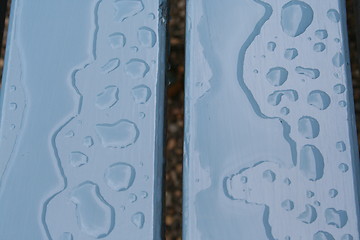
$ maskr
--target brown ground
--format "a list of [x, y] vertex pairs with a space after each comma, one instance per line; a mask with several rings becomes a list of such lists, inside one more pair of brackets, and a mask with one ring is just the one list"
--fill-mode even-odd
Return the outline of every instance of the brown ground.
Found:
[[[185, 0], [169, 0], [171, 4], [171, 19], [169, 25], [171, 49], [170, 60], [170, 67], [168, 77], [172, 84], [168, 89], [167, 118], [168, 125], [167, 130], [166, 159], [167, 159], [166, 176], [166, 204], [165, 213], [166, 235], [167, 240], [181, 240], [182, 197], [182, 156], [184, 120], [183, 121], [184, 107], [183, 103], [184, 99], [183, 83], [184, 75], [184, 50], [185, 28]], [[358, 129], [360, 129], [360, 62], [359, 53], [357, 48], [356, 35], [356, 31], [360, 31], [357, 27], [360, 23], [356, 24], [357, 15], [354, 11], [354, 2], [359, 0], [347, 0], [348, 10], [349, 42], [350, 44], [353, 80], [354, 95]], [[3, 49], [0, 56], [0, 80], [3, 66]], [[3, 41], [3, 48], [5, 47], [5, 41]]]

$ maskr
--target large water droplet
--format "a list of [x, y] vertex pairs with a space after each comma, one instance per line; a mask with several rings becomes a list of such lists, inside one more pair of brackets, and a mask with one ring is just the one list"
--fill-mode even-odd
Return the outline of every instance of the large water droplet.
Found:
[[321, 153], [315, 146], [311, 145], [305, 145], [300, 151], [300, 170], [303, 175], [308, 179], [312, 181], [320, 180], [319, 179], [323, 177], [324, 169], [324, 161], [323, 157]]
[[109, 36], [109, 40], [111, 47], [115, 49], [120, 48], [125, 46], [126, 42], [126, 38], [124, 34], [120, 33], [114, 33], [110, 35]]
[[315, 91], [310, 92], [307, 99], [308, 104], [313, 106], [320, 110], [324, 110], [327, 109], [330, 104], [331, 101], [329, 95], [326, 93], [322, 91], [318, 90], [313, 90]]
[[306, 204], [305, 207], [305, 211], [300, 214], [297, 218], [298, 219], [303, 222], [307, 224], [311, 224], [312, 223], [316, 220], [317, 216], [317, 212], [315, 208], [311, 205], [310, 204]]
[[104, 147], [113, 148], [124, 148], [131, 145], [135, 143], [139, 136], [139, 131], [135, 123], [128, 120], [123, 119], [113, 124], [100, 124], [96, 125], [96, 130], [99, 136]]
[[304, 2], [296, 0], [292, 0], [283, 6], [281, 14], [281, 25], [284, 32], [288, 35], [292, 37], [296, 37], [305, 32], [313, 20], [313, 10], [309, 5]]
[[286, 211], [290, 211], [294, 209], [294, 202], [288, 199], [284, 201], [281, 203], [282, 208], [286, 210]]
[[316, 52], [323, 52], [326, 48], [326, 47], [324, 43], [318, 43], [314, 44], [313, 50]]
[[344, 63], [345, 62], [344, 57], [342, 53], [338, 52], [339, 53], [336, 53], [332, 59], [332, 62], [335, 67], [341, 67]]
[[267, 79], [271, 85], [276, 86], [280, 86], [284, 84], [288, 77], [288, 71], [284, 68], [280, 67], [276, 67], [271, 69], [270, 69], [268, 73], [267, 74]]
[[267, 170], [263, 172], [263, 178], [269, 182], [274, 182], [276, 178], [276, 176], [274, 172], [270, 170]]
[[306, 68], [299, 66], [295, 68], [295, 71], [299, 74], [306, 76], [312, 79], [317, 79], [320, 75], [320, 71], [317, 69]]
[[102, 72], [105, 73], [109, 73], [113, 71], [119, 67], [120, 65], [120, 60], [118, 58], [115, 58], [111, 59], [105, 64], [101, 67]]
[[119, 89], [115, 86], [107, 86], [104, 91], [97, 95], [96, 100], [96, 105], [98, 108], [103, 110], [106, 109], [113, 107], [118, 101], [119, 97], [118, 98]]
[[132, 223], [139, 229], [142, 229], [144, 225], [145, 221], [145, 217], [143, 213], [142, 212], [138, 212], [134, 214], [131, 218]]
[[141, 85], [134, 87], [132, 90], [133, 100], [134, 98], [135, 103], [140, 104], [144, 104], [149, 100], [151, 96], [151, 92], [150, 88], [145, 85]]
[[320, 127], [318, 122], [317, 120], [313, 118], [308, 116], [304, 116], [298, 120], [298, 130], [300, 134], [304, 137], [308, 139], [312, 139], [317, 137], [318, 136], [320, 131]]
[[156, 42], [156, 33], [151, 29], [147, 27], [141, 27], [138, 31], [138, 40], [141, 46], [151, 48], [155, 46]]
[[141, 0], [119, 0], [114, 3], [116, 10], [115, 16], [115, 20], [121, 22], [128, 18], [136, 15], [142, 11], [143, 11], [144, 7], [144, 6]]
[[276, 91], [269, 95], [268, 98], [268, 103], [274, 106], [275, 106], [279, 105], [281, 101], [283, 96], [284, 96], [289, 100], [292, 102], [294, 102], [298, 100], [298, 95], [297, 91], [293, 90], [284, 90], [280, 91]]
[[106, 183], [109, 187], [115, 191], [124, 191], [130, 188], [132, 185], [134, 181], [136, 172], [135, 171], [134, 167], [128, 164], [124, 163], [115, 163], [108, 168], [106, 169], [104, 177]]
[[68, 232], [64, 232], [60, 237], [59, 240], [73, 240], [73, 235], [72, 234]]
[[88, 162], [88, 158], [84, 153], [78, 152], [72, 152], [70, 155], [70, 162], [73, 167], [80, 167], [87, 163]]
[[322, 231], [318, 231], [320, 232], [315, 233], [313, 237], [313, 240], [335, 240], [333, 236], [330, 233]]
[[315, 35], [318, 39], [323, 40], [327, 38], [328, 37], [328, 33], [327, 30], [323, 29], [320, 29], [316, 31], [315, 34]]
[[131, 59], [126, 65], [125, 70], [128, 76], [129, 76], [134, 79], [144, 78], [149, 71], [150, 70], [149, 66], [145, 61], [138, 59]]
[[298, 56], [298, 50], [295, 48], [288, 48], [290, 49], [286, 49], [284, 55], [285, 58], [289, 60], [292, 60]]
[[342, 84], [336, 84], [333, 88], [333, 89], [336, 94], [340, 94], [344, 93], [346, 89], [344, 85]]
[[343, 210], [341, 210], [337, 211], [337, 210], [333, 208], [329, 208], [325, 210], [325, 214], [326, 222], [328, 225], [332, 225], [336, 227], [337, 228], [341, 228], [345, 226], [348, 220], [347, 212]]
[[329, 11], [328, 9], [327, 16], [332, 22], [337, 23], [340, 21], [340, 15], [338, 11], [334, 9], [330, 9]]
[[107, 236], [112, 230], [114, 226], [114, 210], [103, 198], [100, 193], [99, 188], [97, 185], [91, 182], [85, 182], [80, 185], [73, 190], [71, 194], [71, 200], [76, 206], [76, 213], [78, 221], [78, 225], [83, 232], [88, 235], [95, 238], [102, 238]]

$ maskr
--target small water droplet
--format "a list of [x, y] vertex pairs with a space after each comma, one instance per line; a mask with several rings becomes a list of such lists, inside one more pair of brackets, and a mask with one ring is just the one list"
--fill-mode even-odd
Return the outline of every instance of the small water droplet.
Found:
[[289, 108], [285, 107], [283, 107], [282, 109], [281, 107], [280, 113], [285, 116], [289, 114], [290, 112]]
[[314, 205], [318, 207], [322, 205], [321, 204], [319, 201], [314, 201]]
[[123, 204], [121, 207], [120, 205], [120, 209], [123, 213], [126, 209], [126, 208]]
[[105, 64], [101, 67], [102, 72], [105, 73], [109, 73], [113, 71], [119, 67], [120, 65], [120, 60], [118, 58], [115, 58], [111, 59]]
[[291, 60], [295, 59], [298, 55], [298, 50], [295, 48], [288, 48], [290, 49], [286, 49], [284, 55], [285, 58], [289, 60]]
[[339, 103], [338, 103], [340, 107], [344, 107], [343, 108], [347, 106], [347, 102], [342, 100], [343, 101], [339, 101]]
[[319, 90], [315, 90], [315, 91], [310, 92], [307, 99], [308, 104], [313, 106], [320, 110], [323, 110], [327, 109], [330, 104], [331, 101], [329, 96], [328, 94], [324, 92]]
[[336, 227], [337, 228], [343, 228], [346, 224], [348, 220], [347, 212], [343, 210], [337, 210], [333, 208], [329, 208], [325, 210], [325, 214], [326, 222], [328, 225], [332, 225]]
[[344, 85], [342, 84], [337, 84], [333, 87], [333, 91], [337, 94], [341, 94], [344, 93], [346, 89]]
[[94, 145], [94, 142], [92, 137], [90, 136], [86, 136], [83, 140], [83, 144], [84, 146], [89, 148]]
[[315, 43], [313, 47], [313, 50], [316, 52], [323, 52], [326, 48], [325, 44], [323, 43]]
[[298, 130], [301, 135], [307, 139], [312, 139], [318, 137], [320, 130], [320, 126], [317, 120], [314, 118], [308, 116], [304, 116], [298, 120]]
[[332, 59], [332, 62], [335, 67], [340, 67], [344, 64], [345, 60], [343, 54], [339, 52], [337, 53], [336, 53]]
[[246, 176], [242, 176], [240, 180], [241, 180], [241, 182], [245, 184], [246, 182], [247, 184], [248, 178]]
[[11, 124], [9, 128], [10, 130], [14, 130], [16, 127], [16, 125], [15, 124]]
[[315, 233], [313, 237], [313, 240], [335, 240], [333, 236], [330, 233], [322, 231], [318, 231], [320, 232]]
[[115, 86], [107, 86], [104, 90], [104, 91], [97, 95], [96, 100], [96, 106], [100, 109], [102, 110], [111, 108], [112, 107], [118, 102], [119, 98], [118, 93], [119, 95], [119, 89]]
[[134, 144], [137, 140], [139, 136], [139, 131], [135, 123], [128, 120], [123, 119], [113, 124], [96, 124], [96, 130], [101, 140], [103, 146], [109, 148], [124, 148]]
[[141, 197], [144, 199], [146, 199], [148, 197], [148, 193], [146, 191], [142, 191], [141, 193]]
[[330, 188], [329, 193], [330, 198], [334, 198], [338, 195], [338, 191], [335, 189], [331, 189]]
[[283, 201], [281, 204], [282, 208], [286, 210], [286, 211], [290, 211], [294, 209], [294, 202], [288, 199], [288, 200]]
[[86, 164], [87, 162], [88, 164], [88, 158], [84, 153], [80, 152], [72, 152], [70, 155], [70, 162], [73, 167], [80, 167]]
[[309, 190], [306, 192], [306, 194], [307, 198], [311, 198], [315, 196], [314, 192], [313, 192]]
[[148, 64], [144, 61], [140, 59], [132, 59], [127, 63], [125, 67], [125, 71], [129, 77], [130, 76], [133, 79], [137, 79], [144, 78], [149, 71], [150, 69]]
[[65, 137], [70, 138], [74, 137], [75, 135], [74, 131], [71, 130], [69, 131], [65, 134]]
[[341, 163], [338, 167], [341, 172], [345, 173], [349, 170], [349, 166], [347, 164], [343, 163]]
[[306, 76], [312, 79], [317, 79], [320, 75], [320, 71], [317, 69], [306, 68], [299, 66], [295, 68], [295, 70], [298, 74]]
[[315, 208], [311, 205], [310, 204], [306, 204], [305, 207], [305, 211], [300, 214], [297, 218], [298, 219], [303, 222], [307, 224], [310, 224], [314, 222], [317, 218], [317, 212]]
[[17, 108], [17, 104], [15, 103], [11, 103], [9, 104], [9, 108], [11, 111], [15, 111]]
[[114, 3], [116, 10], [115, 16], [114, 17], [115, 21], [121, 22], [130, 17], [134, 16], [143, 11], [144, 7], [143, 2], [140, 0], [130, 0], [132, 1], [127, 0], [123, 1], [115, 1]]
[[137, 201], [137, 195], [133, 193], [129, 194], [129, 198], [128, 196], [130, 202], [133, 203]]
[[344, 152], [346, 150], [346, 146], [344, 142], [342, 141], [340, 141], [336, 143], [336, 149], [340, 152]]
[[271, 68], [267, 74], [266, 77], [270, 84], [274, 86], [279, 86], [283, 85], [286, 81], [288, 77], [288, 72], [285, 68], [279, 67], [274, 67], [276, 68]]
[[132, 95], [135, 102], [135, 103], [140, 104], [144, 104], [149, 100], [151, 96], [151, 92], [150, 88], [145, 85], [141, 85], [134, 87], [132, 90]]
[[144, 225], [145, 221], [145, 217], [143, 213], [142, 212], [138, 212], [134, 214], [131, 218], [132, 223], [139, 229], [142, 229]]
[[354, 239], [352, 235], [348, 234], [346, 234], [342, 236], [341, 240], [353, 240]]
[[68, 232], [64, 232], [63, 235], [62, 233], [59, 239], [60, 240], [73, 240], [73, 235], [72, 234]]
[[144, 178], [145, 181], [148, 181], [150, 177], [147, 175], [145, 175]]
[[256, 74], [258, 74], [260, 72], [256, 69], [255, 68], [253, 72]]
[[268, 51], [274, 52], [272, 51], [274, 51], [276, 47], [276, 43], [274, 42], [268, 42], [267, 47]]
[[323, 29], [318, 29], [320, 30], [315, 31], [315, 35], [318, 39], [323, 40], [327, 38], [328, 37], [328, 33], [327, 30]]
[[139, 50], [139, 48], [135, 46], [133, 46], [132, 48], [131, 46], [131, 51], [132, 49], [133, 53], [137, 53]]
[[297, 91], [293, 90], [283, 90], [279, 91], [275, 91], [271, 94], [269, 95], [267, 100], [269, 104], [275, 106], [279, 105], [282, 100], [283, 95], [284, 96], [289, 100], [292, 102], [294, 102], [298, 100], [298, 95]]
[[156, 17], [155, 14], [152, 13], [148, 14], [149, 21], [150, 20], [155, 20]]
[[13, 92], [15, 92], [17, 88], [16, 87], [15, 85], [11, 85], [10, 87], [10, 91]]
[[315, 146], [311, 145], [304, 145], [300, 151], [300, 170], [303, 175], [308, 179], [312, 181], [315, 181], [321, 179], [323, 175], [324, 171], [324, 161], [323, 157], [321, 153]]
[[139, 115], [139, 119], [144, 119], [146, 116], [147, 115], [143, 112], [140, 112]]
[[289, 186], [290, 184], [291, 186], [291, 180], [289, 178], [285, 178], [284, 181], [285, 184]]
[[124, 34], [120, 33], [114, 33], [110, 35], [109, 36], [109, 41], [112, 48], [117, 49], [125, 46], [126, 42], [126, 38]]
[[338, 38], [334, 38], [334, 42], [339, 43], [340, 43], [340, 39]]
[[263, 172], [263, 178], [269, 182], [274, 182], [276, 179], [276, 175], [273, 171], [269, 170], [267, 170]]
[[334, 9], [330, 9], [329, 11], [328, 9], [327, 16], [332, 22], [337, 23], [340, 21], [340, 15], [338, 11]]
[[145, 47], [150, 48], [154, 47], [156, 43], [156, 33], [151, 29], [147, 27], [141, 27], [138, 31], [137, 38], [138, 36], [138, 40], [141, 46]]
[[112, 190], [117, 191], [124, 191], [129, 189], [132, 185], [135, 179], [136, 173], [135, 169], [131, 165], [124, 163], [115, 163], [106, 169], [104, 176], [104, 179], [106, 183]]
[[308, 27], [309, 27], [313, 20], [313, 10], [309, 5], [302, 1], [292, 0], [286, 4], [282, 7], [281, 18], [281, 25], [284, 32], [288, 35], [292, 37], [296, 37], [300, 35], [305, 32]]

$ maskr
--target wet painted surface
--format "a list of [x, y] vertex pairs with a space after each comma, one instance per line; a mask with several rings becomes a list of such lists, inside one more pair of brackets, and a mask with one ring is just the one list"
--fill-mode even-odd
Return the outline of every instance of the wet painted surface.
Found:
[[316, 240], [359, 239], [358, 218], [358, 158], [354, 122], [354, 111], [348, 57], [344, 1], [332, 0], [326, 2], [289, 0], [266, 1], [256, 0], [194, 1], [188, 0], [188, 13], [186, 107], [185, 159], [184, 235], [185, 239], [213, 240], [224, 239], [230, 240], [247, 239], [290, 240], [311, 239]]
[[162, 152], [163, 128], [165, 26], [166, 20], [162, 14], [166, 4], [162, 1], [123, 0], [33, 1], [15, 0], [12, 4], [12, 16], [1, 99], [0, 146], [0, 240], [25, 239], [160, 239], [161, 231]]

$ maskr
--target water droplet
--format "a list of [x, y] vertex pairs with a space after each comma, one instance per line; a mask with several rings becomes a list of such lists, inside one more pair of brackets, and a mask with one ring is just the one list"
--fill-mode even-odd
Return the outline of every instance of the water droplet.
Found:
[[149, 71], [150, 70], [149, 66], [145, 61], [138, 59], [131, 59], [126, 65], [125, 70], [128, 76], [129, 76], [134, 79], [137, 79], [144, 78]]
[[129, 198], [128, 196], [130, 202], [133, 203], [137, 201], [137, 195], [133, 193], [129, 194]]
[[274, 182], [276, 178], [276, 176], [274, 172], [270, 170], [267, 170], [263, 172], [263, 178], [267, 180], [269, 182]]
[[146, 199], [148, 197], [148, 193], [146, 191], [142, 191], [141, 193], [141, 197], [144, 199]]
[[348, 234], [346, 234], [342, 236], [341, 240], [353, 240], [354, 239], [352, 235]]
[[339, 43], [340, 43], [340, 39], [338, 38], [334, 38], [334, 42]]
[[320, 110], [323, 110], [327, 109], [330, 104], [331, 101], [329, 96], [328, 94], [324, 92], [319, 90], [315, 90], [315, 91], [310, 92], [307, 99], [308, 104], [313, 106]]
[[256, 74], [258, 74], [260, 72], [256, 69], [255, 68], [253, 72]]
[[337, 53], [336, 53], [332, 59], [332, 62], [335, 67], [340, 67], [344, 64], [345, 60], [343, 54], [339, 52]]
[[83, 140], [83, 144], [84, 146], [89, 148], [94, 145], [94, 142], [92, 137], [90, 136], [86, 136]]
[[96, 130], [101, 140], [103, 146], [109, 148], [124, 148], [129, 146], [135, 143], [139, 136], [139, 131], [135, 123], [124, 119], [112, 124], [100, 124], [96, 125]]
[[336, 149], [340, 152], [344, 152], [346, 150], [346, 146], [344, 142], [342, 141], [340, 141], [336, 143]]
[[68, 232], [64, 232], [60, 237], [59, 240], [73, 240], [73, 235], [72, 234]]
[[298, 100], [298, 95], [297, 91], [293, 90], [284, 90], [280, 91], [275, 91], [271, 94], [268, 97], [268, 103], [274, 106], [275, 106], [279, 105], [281, 101], [283, 96], [284, 96], [289, 100], [292, 102], [294, 102]]
[[17, 88], [16, 87], [15, 85], [11, 85], [10, 87], [10, 91], [13, 92], [15, 92]]
[[74, 131], [71, 130], [69, 131], [65, 134], [65, 137], [70, 138], [74, 137], [75, 135]]
[[341, 210], [337, 211], [337, 210], [333, 208], [329, 208], [325, 210], [325, 214], [326, 222], [328, 225], [332, 225], [336, 227], [337, 228], [341, 228], [345, 226], [348, 220], [347, 212], [343, 210]]
[[344, 93], [346, 89], [344, 85], [342, 84], [337, 84], [333, 87], [333, 91], [337, 94], [341, 94]]
[[246, 182], [247, 184], [248, 178], [246, 176], [242, 176], [240, 180], [241, 180], [241, 182], [245, 184]]
[[312, 139], [318, 137], [320, 131], [320, 127], [318, 122], [317, 120], [313, 118], [308, 116], [304, 116], [298, 120], [298, 130], [300, 134], [304, 137], [308, 139]]
[[282, 109], [281, 107], [280, 113], [285, 116], [289, 114], [290, 112], [289, 108], [285, 107], [283, 107]]
[[330, 9], [329, 11], [328, 9], [327, 16], [332, 22], [337, 23], [340, 21], [340, 15], [338, 11], [334, 9]]
[[281, 25], [284, 32], [288, 35], [292, 37], [296, 37], [305, 32], [313, 20], [313, 11], [311, 7], [307, 4], [301, 1], [296, 0], [292, 0], [286, 4], [282, 7], [281, 18]]
[[276, 47], [276, 43], [274, 42], [268, 42], [267, 47], [268, 51], [274, 52], [272, 51], [274, 51]]
[[17, 127], [16, 126], [15, 124], [11, 124], [9, 128], [11, 129], [9, 130], [13, 130]]
[[151, 96], [151, 92], [150, 88], [145, 85], [141, 85], [134, 87], [132, 90], [132, 95], [135, 102], [135, 103], [140, 104], [144, 104], [149, 100]]
[[330, 233], [322, 231], [318, 231], [320, 232], [315, 233], [313, 237], [313, 240], [335, 240], [333, 236]]
[[317, 212], [315, 208], [311, 205], [310, 204], [306, 204], [305, 207], [305, 211], [300, 214], [297, 218], [299, 220], [307, 224], [310, 224], [314, 222], [317, 218]]
[[286, 210], [286, 211], [290, 211], [294, 209], [294, 202], [288, 199], [288, 200], [283, 201], [281, 204], [282, 208]]
[[104, 176], [104, 179], [106, 183], [112, 190], [117, 191], [124, 191], [130, 188], [132, 185], [135, 179], [136, 173], [134, 167], [128, 164], [124, 163], [115, 163], [106, 169]]
[[309, 190], [306, 192], [306, 194], [307, 198], [311, 198], [315, 196], [314, 192], [313, 192]]
[[81, 184], [72, 191], [71, 196], [71, 200], [76, 206], [76, 213], [78, 221], [78, 224], [82, 232], [92, 237], [97, 238], [102, 238], [107, 236], [112, 230], [114, 226], [114, 221], [115, 215], [114, 210], [104, 199], [100, 193], [99, 188], [97, 185], [91, 182], [86, 182]]
[[140, 112], [139, 115], [139, 119], [144, 119], [146, 116], [147, 115], [143, 112]]
[[17, 104], [15, 103], [11, 103], [9, 104], [9, 108], [11, 111], [15, 111], [17, 108]]
[[330, 189], [329, 191], [329, 195], [331, 198], [335, 198], [338, 194], [338, 191], [335, 189]]
[[155, 20], [156, 17], [155, 14], [152, 13], [148, 14], [149, 21], [150, 20]]
[[124, 212], [126, 209], [126, 208], [123, 204], [121, 207], [120, 205], [120, 210]]
[[131, 50], [135, 53], [137, 53], [139, 50], [139, 48], [135, 46], [131, 47]]
[[107, 86], [104, 91], [97, 95], [96, 100], [96, 106], [100, 109], [105, 110], [103, 109], [108, 109], [114, 106], [118, 101], [119, 97], [118, 98], [119, 90], [116, 86]]
[[314, 201], [314, 205], [318, 207], [322, 205], [321, 204], [319, 201]]
[[114, 59], [110, 59], [106, 64], [101, 67], [102, 72], [105, 73], [109, 73], [113, 71], [119, 67], [120, 65], [120, 60], [117, 58], [112, 58]]
[[318, 43], [314, 44], [313, 50], [316, 52], [323, 52], [326, 48], [326, 47], [324, 43]]
[[299, 74], [304, 75], [312, 79], [317, 79], [320, 75], [320, 71], [317, 69], [306, 68], [298, 66], [298, 67], [295, 68], [295, 71]]
[[289, 60], [293, 60], [294, 59], [298, 56], [298, 52], [296, 48], [288, 48], [290, 49], [286, 49], [284, 55], [285, 58]]
[[112, 48], [117, 49], [125, 46], [126, 42], [126, 38], [124, 34], [120, 33], [114, 33], [110, 35], [109, 36], [109, 41]]
[[141, 0], [119, 0], [115, 2], [114, 3], [116, 10], [115, 17], [114, 17], [116, 21], [121, 22], [128, 18], [136, 15], [142, 11], [143, 11], [144, 7], [144, 6]]
[[304, 145], [300, 151], [300, 170], [303, 175], [309, 180], [314, 181], [318, 180], [323, 177], [324, 169], [324, 161], [323, 157], [321, 153], [315, 146], [311, 145]]
[[276, 86], [280, 86], [284, 84], [288, 77], [288, 71], [284, 68], [280, 67], [276, 67], [271, 69], [270, 69], [268, 73], [267, 74], [267, 79], [271, 85]]
[[145, 217], [143, 213], [142, 212], [138, 212], [134, 214], [131, 218], [132, 223], [139, 229], [142, 229], [144, 225], [145, 221]]
[[285, 236], [284, 240], [291, 240], [290, 236]]
[[88, 163], [88, 158], [84, 153], [80, 152], [72, 152], [70, 155], [70, 162], [73, 167], [80, 167], [87, 163]]
[[345, 173], [349, 170], [349, 166], [347, 164], [343, 163], [341, 163], [338, 167], [341, 172]]
[[145, 181], [147, 181], [151, 178], [147, 175], [145, 175], [144, 178]]
[[347, 102], [342, 100], [343, 101], [339, 101], [339, 103], [338, 103], [340, 107], [344, 107], [343, 108], [347, 106]]
[[145, 47], [150, 48], [154, 47], [156, 43], [156, 33], [151, 29], [147, 27], [141, 27], [138, 31], [137, 38], [138, 36], [138, 40], [141, 46]]
[[289, 186], [290, 184], [291, 186], [291, 180], [289, 178], [285, 178], [284, 181], [285, 184]]
[[318, 39], [323, 40], [327, 38], [328, 37], [328, 33], [327, 30], [323, 29], [318, 29], [320, 30], [315, 31], [315, 35]]

